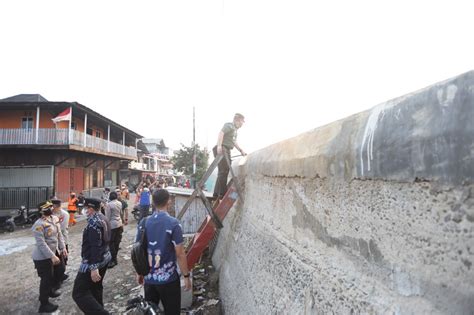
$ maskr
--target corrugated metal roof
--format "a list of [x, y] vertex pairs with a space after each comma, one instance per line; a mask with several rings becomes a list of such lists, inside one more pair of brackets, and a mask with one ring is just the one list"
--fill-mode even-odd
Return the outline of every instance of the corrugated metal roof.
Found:
[[[194, 189], [182, 188], [169, 186], [165, 188], [170, 192], [168, 193], [172, 194], [186, 196], [191, 196], [194, 191]], [[213, 195], [214, 194], [208, 191], [203, 191], [204, 195], [208, 198], [211, 198]]]
[[47, 102], [49, 101], [39, 94], [19, 94], [14, 96], [2, 99], [0, 99], [0, 102]]
[[[73, 108], [73, 117], [74, 115], [74, 111], [79, 109], [80, 111], [84, 112], [93, 117], [97, 118], [102, 121], [125, 131], [130, 135], [138, 139], [144, 138], [143, 136], [117, 123], [106, 117], [83, 105], [77, 102], [61, 102], [47, 101], [45, 98], [38, 94], [21, 94], [11, 97], [0, 100], [0, 108], [13, 109], [27, 108], [31, 108], [36, 107], [36, 104], [44, 108], [44, 107], [54, 109], [58, 111], [58, 113], [63, 110], [70, 106], [74, 107]], [[39, 101], [36, 99], [40, 99]]]
[[162, 138], [146, 138], [142, 139], [143, 142], [147, 144], [153, 144], [164, 145], [164, 142]]

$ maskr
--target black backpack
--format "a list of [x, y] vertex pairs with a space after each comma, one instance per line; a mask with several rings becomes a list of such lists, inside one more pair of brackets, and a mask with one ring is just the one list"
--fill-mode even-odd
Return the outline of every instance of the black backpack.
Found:
[[150, 271], [150, 268], [148, 260], [147, 245], [146, 227], [146, 223], [147, 217], [145, 217], [143, 224], [143, 230], [139, 241], [135, 243], [132, 247], [131, 253], [131, 257], [133, 265], [137, 274], [144, 276], [148, 275]]

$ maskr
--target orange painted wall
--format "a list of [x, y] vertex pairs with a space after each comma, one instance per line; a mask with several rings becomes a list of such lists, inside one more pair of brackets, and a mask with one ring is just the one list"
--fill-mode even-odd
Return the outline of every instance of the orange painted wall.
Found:
[[[36, 128], [36, 110], [26, 110], [28, 111], [20, 110], [15, 111], [11, 110], [6, 111], [0, 111], [0, 129], [14, 129], [21, 128], [21, 122], [23, 117], [33, 117], [33, 128]], [[55, 128], [55, 124], [51, 119], [55, 117], [50, 112], [46, 110], [42, 111], [40, 108], [40, 113], [39, 128]], [[84, 123], [83, 119], [73, 117], [73, 121], [77, 124], [77, 130], [84, 133]], [[69, 121], [63, 121], [56, 124], [56, 128], [69, 128]], [[103, 135], [103, 130], [101, 130], [101, 131]]]
[[35, 121], [36, 111], [0, 111], [0, 128], [5, 129], [12, 129], [21, 128], [21, 122], [23, 117], [33, 117], [33, 126], [35, 126], [34, 121]]
[[93, 136], [96, 136], [96, 131], [99, 131], [101, 133], [101, 137], [99, 138], [106, 139], [107, 139], [107, 135], [105, 130], [94, 125], [88, 123], [87, 128], [89, 128], [93, 130]]

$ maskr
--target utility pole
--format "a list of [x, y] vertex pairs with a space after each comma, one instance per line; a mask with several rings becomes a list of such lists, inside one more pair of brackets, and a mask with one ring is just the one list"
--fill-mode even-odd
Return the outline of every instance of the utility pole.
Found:
[[195, 107], [193, 106], [193, 145], [193, 184], [193, 188], [197, 188], [195, 187], [196, 183], [196, 152], [195, 133]]

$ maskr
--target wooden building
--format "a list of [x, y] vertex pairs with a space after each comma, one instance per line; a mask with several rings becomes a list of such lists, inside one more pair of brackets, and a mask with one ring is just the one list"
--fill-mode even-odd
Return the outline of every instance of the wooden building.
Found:
[[142, 136], [77, 102], [51, 102], [37, 94], [24, 94], [0, 100], [0, 209], [14, 208], [27, 203], [31, 207], [53, 194], [65, 200], [72, 190], [77, 193], [83, 191], [89, 195], [99, 196], [103, 187], [113, 187], [120, 184], [120, 161], [133, 161], [137, 159], [137, 142]]

